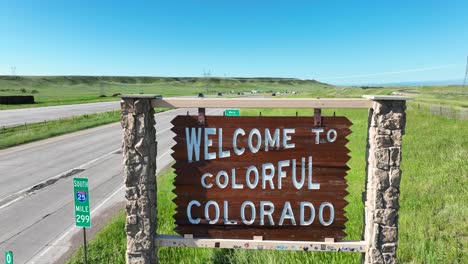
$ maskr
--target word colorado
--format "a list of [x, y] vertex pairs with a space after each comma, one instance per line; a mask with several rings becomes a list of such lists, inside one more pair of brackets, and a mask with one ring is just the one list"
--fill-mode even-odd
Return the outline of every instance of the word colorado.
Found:
[[[335, 211], [333, 204], [327, 200], [317, 204], [312, 201], [286, 201], [276, 204], [267, 199], [254, 202], [249, 200], [241, 201], [240, 206], [230, 208], [231, 201], [227, 200], [218, 201], [210, 200], [203, 202], [194, 198], [186, 205], [186, 216], [189, 223], [196, 225], [200, 223], [234, 225], [238, 224], [268, 226], [298, 225], [305, 226], [313, 224], [316, 218], [323, 227], [333, 224]], [[242, 128], [237, 128], [230, 132], [228, 140], [224, 139], [223, 128], [202, 127], [185, 127], [185, 134], [187, 159], [189, 163], [231, 158], [247, 154], [261, 156], [266, 152], [278, 150], [292, 150], [296, 148], [296, 143], [294, 139], [296, 128], [261, 129], [253, 128], [247, 131]], [[305, 190], [318, 191], [321, 187], [319, 182], [314, 182], [313, 175], [313, 155], [309, 155], [295, 158], [293, 154], [290, 159], [286, 159], [273, 162], [265, 162], [259, 165], [248, 165], [241, 168], [237, 167], [202, 173], [199, 177], [199, 185], [204, 189], [226, 189], [226, 191], [241, 190], [273, 190], [292, 189], [301, 192]], [[313, 128], [309, 129], [309, 141], [316, 145], [335, 142], [338, 136], [336, 129]], [[228, 217], [232, 214], [241, 217], [234, 219]], [[223, 142], [228, 143], [223, 147]], [[288, 183], [292, 186], [284, 186]], [[202, 212], [197, 214], [193, 212]]]

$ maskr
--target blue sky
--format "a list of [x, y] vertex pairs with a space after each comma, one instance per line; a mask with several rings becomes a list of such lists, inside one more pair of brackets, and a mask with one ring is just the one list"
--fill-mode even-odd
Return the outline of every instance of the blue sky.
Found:
[[254, 0], [210, 1], [206, 0], [182, 1], [94, 1], [8, 1], [0, 0], [0, 74], [11, 74], [11, 66], [15, 66], [18, 75], [127, 75], [150, 76], [202, 76], [204, 71], [210, 71], [213, 76], [252, 76], [290, 77], [313, 79], [336, 84], [356, 84], [459, 79], [463, 79], [468, 51], [468, 1], [296, 1]]

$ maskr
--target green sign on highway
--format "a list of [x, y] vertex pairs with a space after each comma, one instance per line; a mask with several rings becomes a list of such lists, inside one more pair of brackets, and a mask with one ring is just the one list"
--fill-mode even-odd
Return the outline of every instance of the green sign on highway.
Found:
[[6, 251], [5, 254], [5, 264], [13, 264], [13, 252], [11, 251]]
[[75, 222], [76, 226], [81, 227], [91, 227], [91, 223], [90, 208], [89, 199], [88, 178], [73, 178], [74, 190], [74, 194], [75, 216]]
[[240, 110], [238, 109], [227, 109], [224, 111], [224, 115], [227, 116], [240, 116]]

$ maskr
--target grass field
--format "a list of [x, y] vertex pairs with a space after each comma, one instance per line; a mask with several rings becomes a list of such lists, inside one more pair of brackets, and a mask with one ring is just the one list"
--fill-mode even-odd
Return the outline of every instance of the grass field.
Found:
[[24, 125], [8, 128], [4, 128], [0, 129], [0, 149], [2, 149], [30, 142], [65, 134], [110, 123], [120, 121], [120, 111], [110, 111], [101, 113], [70, 117], [57, 120]]
[[[468, 138], [466, 134], [468, 130], [468, 122], [431, 115], [414, 109], [410, 106], [407, 113], [407, 130], [403, 140], [401, 196], [400, 201], [398, 262], [403, 263], [466, 263], [468, 240], [468, 209], [465, 204], [468, 199]], [[160, 263], [319, 263], [360, 263], [360, 255], [356, 253], [327, 253], [239, 250], [167, 248], [159, 248]], [[352, 131], [348, 146], [351, 150], [350, 170], [347, 177], [349, 184], [348, 190], [350, 194], [347, 199], [350, 203], [346, 208], [348, 220], [346, 231], [348, 240], [360, 239], [363, 226], [361, 194], [364, 190], [365, 166], [365, 148], [367, 117], [367, 110], [336, 110], [336, 115], [345, 115], [353, 122]], [[125, 263], [125, 246], [124, 215], [120, 214], [91, 241], [89, 248], [90, 263]], [[170, 170], [158, 178], [158, 232], [164, 234], [173, 234], [174, 222], [172, 218], [175, 206], [171, 200], [175, 197], [172, 193], [174, 173]], [[295, 115], [295, 110], [282, 110], [262, 109], [262, 115]], [[67, 263], [82, 263], [82, 252], [80, 248]], [[241, 115], [258, 115], [259, 110], [243, 110]], [[300, 116], [313, 114], [309, 111], [299, 111]], [[324, 114], [332, 114], [328, 109]]]
[[198, 93], [202, 93], [215, 95], [219, 92], [226, 94], [232, 91], [236, 96], [238, 92], [245, 92], [253, 90], [266, 91], [283, 91], [287, 89], [303, 92], [332, 86], [314, 81], [306, 81], [294, 79], [268, 78], [211, 78], [207, 79], [201, 78], [173, 78], [151, 77], [104, 77], [82, 76], [31, 77], [23, 76], [0, 76], [0, 95], [24, 95], [33, 94], [38, 104], [24, 105], [0, 105], [0, 109], [6, 109], [80, 103], [114, 100], [119, 98], [111, 96], [117, 94], [160, 94], [164, 96], [198, 95]]
[[[468, 89], [464, 89], [460, 86], [430, 86], [388, 87], [350, 86], [335, 86], [311, 80], [305, 80], [281, 78], [204, 78], [122, 77], [76, 76], [57, 76], [39, 77], [17, 76], [0, 76], [0, 95], [25, 95], [30, 94], [34, 95], [37, 103], [28, 105], [0, 105], [0, 110], [8, 109], [93, 102], [115, 100], [119, 98], [111, 96], [118, 94], [160, 94], [166, 97], [170, 96], [197, 95], [199, 92], [216, 96], [219, 91], [226, 96], [233, 96], [241, 92], [249, 92], [253, 90], [258, 90], [260, 95], [271, 96], [271, 92], [280, 92], [278, 96], [309, 97], [315, 98], [336, 97], [359, 97], [364, 94], [378, 94], [389, 95], [395, 92], [414, 97], [419, 101], [432, 104], [442, 104], [460, 107], [468, 107]], [[291, 94], [291, 92], [298, 92], [298, 94]]]

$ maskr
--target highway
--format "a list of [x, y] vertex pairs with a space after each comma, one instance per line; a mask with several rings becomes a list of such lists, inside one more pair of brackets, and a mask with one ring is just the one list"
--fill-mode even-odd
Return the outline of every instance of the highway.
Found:
[[[2, 254], [7, 250], [13, 251], [15, 263], [52, 263], [63, 260], [63, 255], [81, 243], [81, 229], [74, 226], [73, 194], [72, 177], [89, 177], [91, 209], [93, 227], [89, 232], [94, 232], [100, 227], [117, 211], [124, 208], [124, 193], [122, 155], [121, 150], [122, 131], [119, 122], [107, 125], [77, 132], [0, 151], [0, 250]], [[173, 142], [170, 122], [174, 116], [186, 114], [189, 109], [178, 109], [156, 114], [156, 126], [158, 146], [157, 168], [158, 172], [168, 166], [173, 161], [170, 155]], [[209, 109], [207, 115], [222, 114], [221, 110]], [[191, 108], [190, 113], [196, 116], [196, 110]]]
[[40, 122], [52, 120], [67, 117], [102, 112], [120, 109], [120, 101], [113, 101], [109, 102], [103, 102], [79, 104], [56, 106], [44, 107], [26, 108], [0, 111], [0, 127], [11, 127], [20, 125]]

